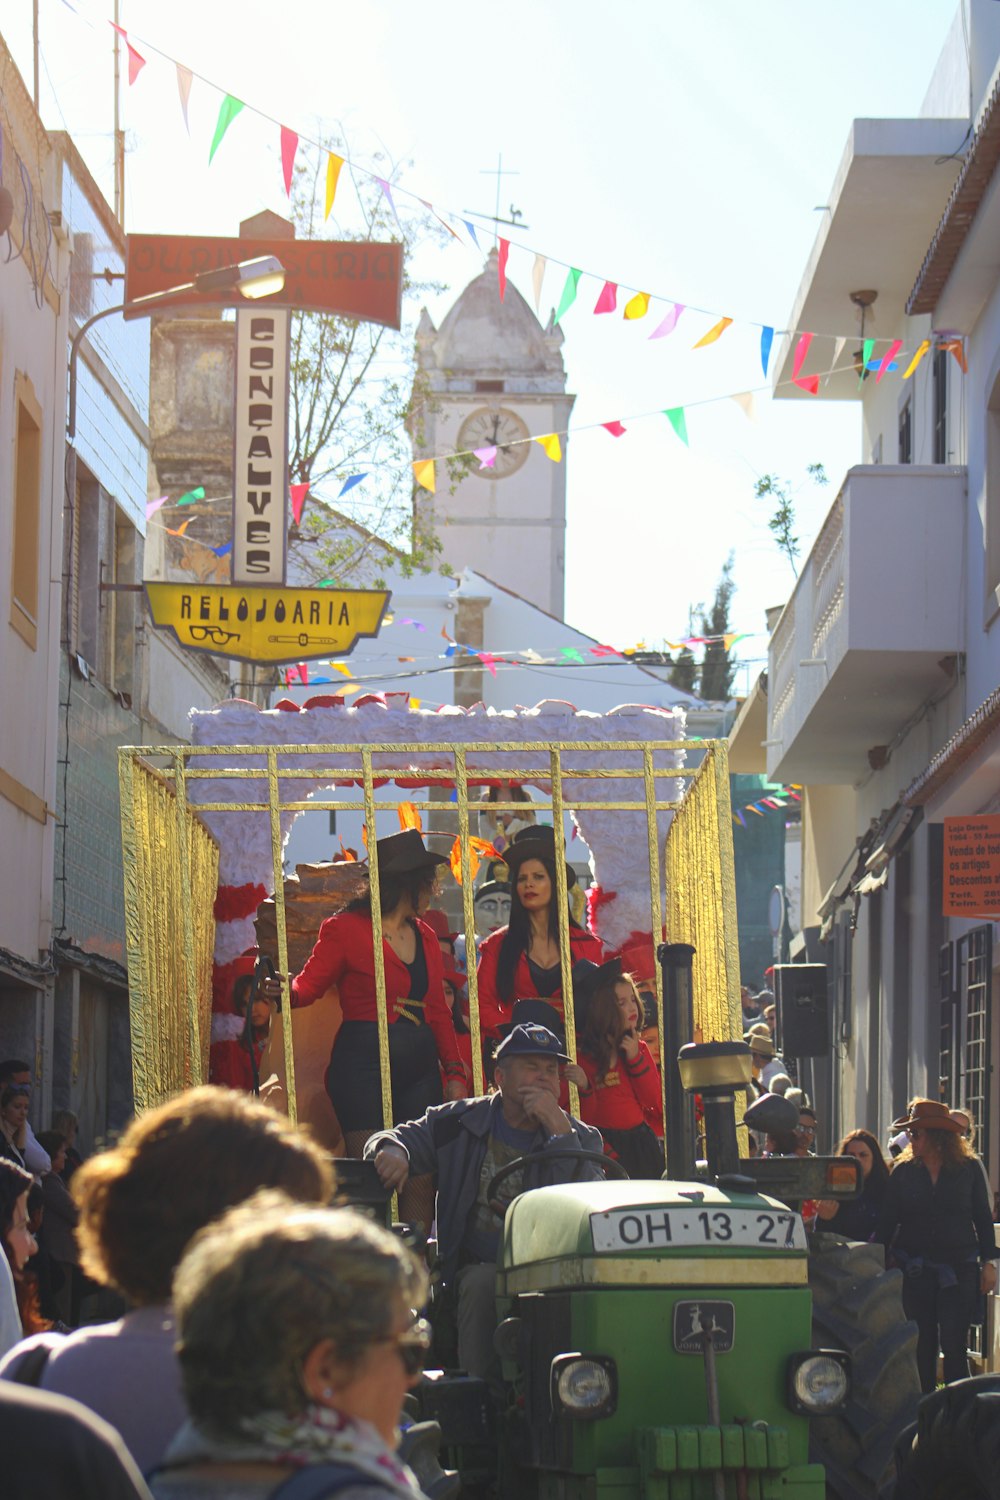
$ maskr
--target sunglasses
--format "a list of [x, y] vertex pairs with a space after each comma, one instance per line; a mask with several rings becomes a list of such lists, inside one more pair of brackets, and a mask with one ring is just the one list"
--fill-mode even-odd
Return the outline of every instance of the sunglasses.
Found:
[[432, 1340], [432, 1331], [429, 1322], [414, 1312], [413, 1322], [402, 1334], [379, 1341], [393, 1344], [399, 1356], [405, 1372], [409, 1376], [415, 1376], [423, 1371]]

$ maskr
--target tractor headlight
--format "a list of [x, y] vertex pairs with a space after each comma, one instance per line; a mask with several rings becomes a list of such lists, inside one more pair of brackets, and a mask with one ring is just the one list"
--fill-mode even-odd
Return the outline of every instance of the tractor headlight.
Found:
[[552, 1361], [550, 1383], [553, 1413], [581, 1420], [594, 1420], [613, 1415], [617, 1405], [617, 1372], [615, 1362], [606, 1356], [573, 1353], [558, 1356]]
[[806, 1415], [822, 1415], [838, 1409], [847, 1397], [850, 1385], [850, 1355], [838, 1350], [818, 1350], [791, 1356], [788, 1368], [788, 1404], [793, 1411]]

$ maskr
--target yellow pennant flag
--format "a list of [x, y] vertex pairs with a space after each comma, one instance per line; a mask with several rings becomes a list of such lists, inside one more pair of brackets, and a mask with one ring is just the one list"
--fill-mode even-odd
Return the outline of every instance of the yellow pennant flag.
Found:
[[427, 460], [415, 461], [412, 466], [417, 483], [433, 494], [436, 489], [435, 462], [432, 458]]
[[411, 697], [409, 703], [410, 710], [420, 710], [422, 700]]
[[696, 349], [707, 346], [717, 341], [734, 320], [728, 317], [723, 317], [698, 341], [692, 347]]
[[422, 833], [422, 823], [419, 811], [412, 802], [405, 801], [398, 804], [398, 813], [401, 830], [414, 829]]
[[543, 448], [548, 458], [554, 462], [561, 462], [562, 452], [560, 440], [558, 434], [550, 434], [534, 438], [536, 442]]
[[330, 153], [328, 159], [326, 177], [325, 210], [324, 219], [328, 218], [332, 208], [337, 190], [339, 175], [344, 163], [344, 159], [334, 153]]
[[625, 319], [630, 320], [640, 319], [647, 314], [651, 298], [649, 293], [639, 292], [628, 301], [624, 309], [623, 315]]
[[919, 346], [907, 367], [903, 375], [903, 380], [909, 379], [913, 374], [923, 358], [930, 349], [930, 339], [925, 339]]
[[353, 672], [345, 663], [330, 661], [328, 664], [331, 668], [341, 673], [348, 678], [353, 678]]

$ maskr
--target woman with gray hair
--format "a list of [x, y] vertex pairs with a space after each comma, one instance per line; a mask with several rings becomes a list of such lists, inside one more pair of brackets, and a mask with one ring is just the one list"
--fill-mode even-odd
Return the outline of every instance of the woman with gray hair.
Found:
[[[275, 1192], [265, 1192], [228, 1213], [196, 1238], [179, 1266], [174, 1287], [180, 1366], [191, 1421], [183, 1428], [150, 1483], [155, 1500], [260, 1500], [298, 1493], [297, 1485], [316, 1500], [414, 1500], [422, 1494], [413, 1474], [396, 1456], [397, 1424], [406, 1392], [417, 1382], [429, 1343], [429, 1329], [416, 1311], [427, 1296], [427, 1271], [399, 1239], [353, 1210], [304, 1207]], [[310, 1487], [295, 1472], [309, 1469]]]

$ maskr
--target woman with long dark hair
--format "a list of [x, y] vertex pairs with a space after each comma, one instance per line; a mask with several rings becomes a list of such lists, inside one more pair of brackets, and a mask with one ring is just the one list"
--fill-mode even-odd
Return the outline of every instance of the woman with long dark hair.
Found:
[[847, 1133], [839, 1144], [836, 1154], [855, 1157], [859, 1163], [862, 1176], [862, 1192], [859, 1198], [847, 1201], [824, 1200], [819, 1202], [817, 1229], [842, 1235], [849, 1239], [864, 1242], [871, 1240], [888, 1187], [890, 1173], [877, 1139], [868, 1130], [856, 1129]]
[[[417, 829], [407, 829], [379, 840], [376, 844], [388, 1026], [393, 1124], [421, 1117], [431, 1105], [442, 1103], [442, 1072], [447, 1099], [461, 1099], [466, 1093], [465, 1072], [443, 986], [443, 959], [436, 933], [421, 919], [435, 896], [439, 869], [449, 860], [427, 850]], [[361, 1158], [367, 1139], [384, 1125], [378, 1033], [371, 893], [366, 867], [358, 865], [361, 893], [342, 911], [324, 921], [308, 961], [291, 983], [291, 1006], [310, 1005], [336, 984], [343, 1018], [335, 1039], [325, 1083], [344, 1135], [347, 1156]], [[415, 1178], [404, 1216], [430, 1223], [432, 1203], [427, 1183], [417, 1190]]]
[[973, 1320], [978, 1294], [994, 1290], [997, 1281], [995, 1233], [983, 1173], [957, 1122], [951, 1119], [946, 1104], [920, 1098], [912, 1100], [906, 1117], [893, 1123], [893, 1131], [907, 1131], [910, 1143], [895, 1162], [873, 1237], [886, 1247], [887, 1254], [903, 1271], [903, 1310], [918, 1326], [917, 1364], [924, 1393], [935, 1390], [939, 1345], [944, 1359], [945, 1383], [968, 1377], [967, 1330]]
[[[544, 998], [562, 1017], [561, 939], [558, 916], [555, 836], [552, 827], [541, 825], [521, 829], [503, 855], [509, 869], [512, 899], [509, 924], [489, 936], [482, 945], [477, 973], [480, 1020], [483, 1036], [499, 1039], [510, 1024], [513, 1005], [518, 998]], [[582, 927], [569, 915], [569, 938], [571, 966], [583, 959], [599, 962], [603, 950], [599, 939]], [[566, 862], [566, 887], [571, 888], [576, 884], [576, 874]]]
[[27, 1262], [37, 1253], [38, 1244], [31, 1227], [31, 1210], [29, 1206], [29, 1195], [34, 1185], [32, 1174], [9, 1159], [0, 1159], [0, 1241], [12, 1274], [22, 1331], [26, 1335], [47, 1331], [52, 1323], [41, 1316], [37, 1278], [25, 1269]]
[[658, 1122], [662, 1127], [663, 1105], [660, 1076], [647, 1044], [641, 1039], [642, 1007], [632, 976], [622, 973], [621, 962], [617, 957], [599, 966], [584, 960], [574, 968], [573, 977], [578, 1052], [577, 1066], [566, 1069], [580, 1089], [580, 1118], [601, 1130], [607, 1153], [620, 1161], [632, 1178], [661, 1178], [664, 1165], [663, 1148], [654, 1128]]

